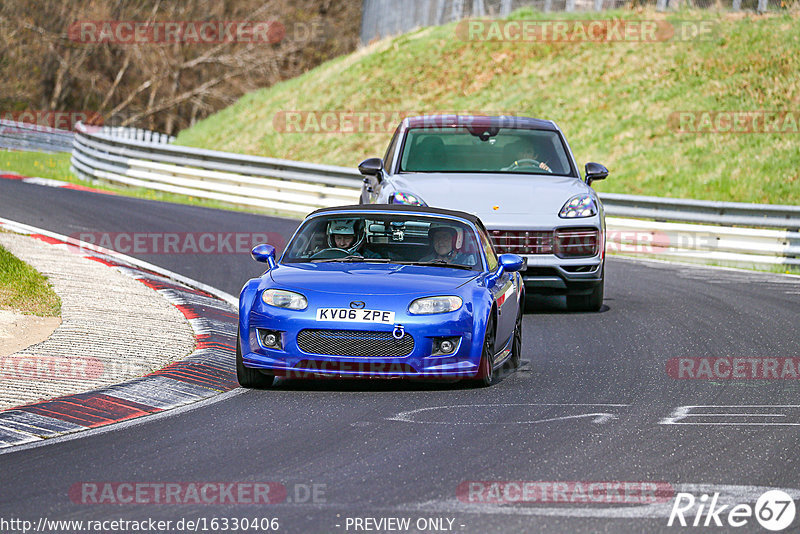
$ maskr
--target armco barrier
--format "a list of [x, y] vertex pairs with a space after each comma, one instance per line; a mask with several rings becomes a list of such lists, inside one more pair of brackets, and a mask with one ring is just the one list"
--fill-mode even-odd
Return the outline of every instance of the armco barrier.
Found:
[[4, 120], [0, 120], [0, 148], [7, 149], [29, 151], [60, 152], [69, 152], [72, 148], [73, 135], [71, 131], [52, 128], [34, 124]]
[[120, 131], [94, 131], [79, 124], [73, 142], [72, 168], [76, 173], [85, 177], [230, 203], [245, 206], [271, 209], [302, 214], [321, 207], [353, 203], [358, 202], [360, 181], [358, 171], [351, 169], [172, 145], [155, 136], [149, 141], [119, 136]]
[[[362, 177], [356, 169], [171, 145], [172, 138], [147, 131], [118, 128], [92, 128], [78, 124], [73, 140], [72, 167], [77, 174], [87, 178], [216, 200], [242, 206], [272, 209], [304, 215], [317, 208], [358, 202]], [[635, 251], [663, 253], [682, 259], [750, 265], [800, 265], [800, 206], [786, 206], [705, 201], [602, 193], [601, 197], [608, 217], [609, 243], [615, 244], [620, 252]], [[658, 246], [646, 248], [649, 239]]]

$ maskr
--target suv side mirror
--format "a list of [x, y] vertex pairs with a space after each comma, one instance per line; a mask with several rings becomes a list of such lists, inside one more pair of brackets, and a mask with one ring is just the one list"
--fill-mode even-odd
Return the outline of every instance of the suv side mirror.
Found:
[[374, 158], [369, 158], [361, 162], [358, 167], [359, 172], [363, 175], [374, 176], [379, 176], [383, 169], [383, 162], [381, 158], [373, 157]]
[[599, 163], [590, 162], [585, 165], [586, 183], [590, 186], [592, 182], [598, 180], [603, 180], [608, 176], [609, 172], [607, 168]]

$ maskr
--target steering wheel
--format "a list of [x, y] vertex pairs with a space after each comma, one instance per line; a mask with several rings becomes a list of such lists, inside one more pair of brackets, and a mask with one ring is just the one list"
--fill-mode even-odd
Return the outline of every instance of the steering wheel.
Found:
[[[318, 251], [309, 258], [312, 259], [331, 259], [340, 257], [344, 257], [350, 255], [355, 255], [360, 256], [360, 254], [355, 253], [351, 253], [344, 249], [333, 247]], [[340, 254], [342, 255], [330, 254], [334, 252], [342, 253]]]
[[530, 158], [525, 158], [514, 161], [509, 167], [505, 169], [512, 171], [517, 169], [521, 167], [534, 167], [552, 173], [552, 171], [549, 166], [538, 160]]

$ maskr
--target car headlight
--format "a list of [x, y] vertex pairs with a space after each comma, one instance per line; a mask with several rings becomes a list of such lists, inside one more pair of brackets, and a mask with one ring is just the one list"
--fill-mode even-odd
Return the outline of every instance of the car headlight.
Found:
[[462, 306], [463, 300], [456, 296], [437, 296], [433, 297], [425, 297], [414, 300], [410, 305], [408, 310], [410, 314], [420, 315], [427, 314], [434, 314], [450, 312], [458, 310]]
[[407, 192], [395, 192], [390, 198], [390, 204], [400, 204], [407, 205], [424, 206], [428, 206], [422, 199], [415, 195]]
[[297, 310], [302, 310], [306, 308], [308, 304], [306, 297], [301, 294], [290, 291], [277, 289], [267, 289], [262, 294], [262, 301], [266, 304], [276, 307]]
[[580, 218], [593, 216], [597, 214], [597, 207], [593, 197], [589, 194], [581, 194], [573, 197], [563, 206], [559, 214], [559, 217], [564, 218]]

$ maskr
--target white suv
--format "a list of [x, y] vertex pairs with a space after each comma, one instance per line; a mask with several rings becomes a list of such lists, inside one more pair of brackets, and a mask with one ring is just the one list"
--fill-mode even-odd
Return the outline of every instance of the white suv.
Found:
[[477, 116], [437, 115], [406, 118], [397, 128], [384, 157], [367, 159], [358, 166], [364, 177], [361, 195], [361, 203], [413, 204], [455, 209], [477, 214], [489, 230], [497, 253], [515, 253], [527, 259], [527, 267], [522, 271], [527, 293], [553, 293], [566, 295], [568, 309], [580, 311], [598, 311], [603, 301], [605, 246], [605, 224], [602, 204], [591, 186], [592, 181], [607, 178], [608, 170], [598, 163], [586, 163], [586, 178], [582, 179], [570, 148], [558, 126], [553, 121], [505, 116], [488, 117]]

